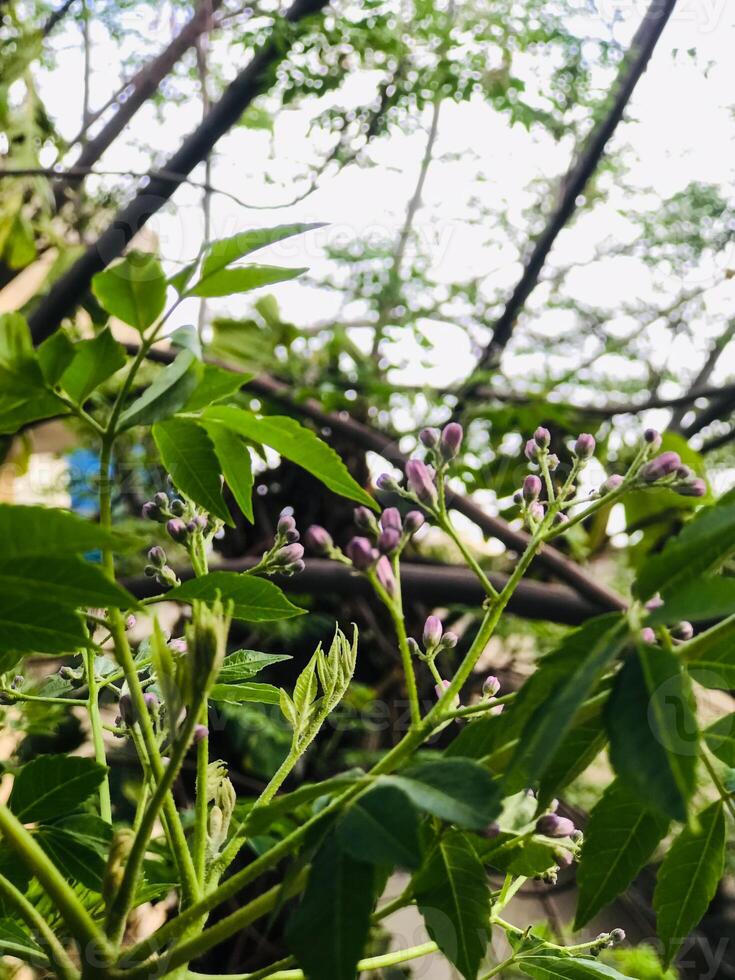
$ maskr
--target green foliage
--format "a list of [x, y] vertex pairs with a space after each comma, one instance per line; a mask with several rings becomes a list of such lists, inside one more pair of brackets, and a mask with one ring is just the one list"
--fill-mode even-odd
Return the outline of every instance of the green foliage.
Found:
[[17, 818], [24, 823], [46, 822], [65, 817], [79, 809], [105, 778], [105, 768], [99, 765], [92, 759], [70, 756], [53, 755], [37, 757], [20, 770], [14, 782], [8, 805]]
[[356, 860], [372, 863], [378, 866], [402, 867], [416, 870], [421, 862], [418, 815], [408, 796], [398, 788], [391, 785], [377, 785], [350, 806], [336, 828], [336, 832], [340, 847]]
[[144, 333], [162, 314], [166, 299], [166, 281], [158, 258], [151, 254], [132, 250], [122, 259], [94, 277], [92, 286], [95, 297], [107, 313], [136, 328], [140, 333]]
[[152, 434], [161, 455], [162, 462], [170, 474], [175, 485], [196, 503], [224, 522], [231, 524], [232, 519], [223, 499], [218, 461], [213, 442], [203, 428], [190, 418], [176, 417], [154, 424]]
[[381, 777], [381, 781], [399, 789], [408, 796], [415, 806], [427, 813], [467, 829], [483, 830], [500, 811], [500, 791], [498, 786], [481, 766], [468, 759], [443, 759], [413, 766], [397, 775]]
[[166, 593], [166, 599], [190, 603], [195, 600], [212, 601], [218, 597], [233, 603], [233, 616], [238, 619], [255, 622], [284, 619], [302, 614], [305, 611], [293, 605], [276, 585], [266, 580], [249, 575], [222, 571], [215, 571], [199, 578], [190, 579]]

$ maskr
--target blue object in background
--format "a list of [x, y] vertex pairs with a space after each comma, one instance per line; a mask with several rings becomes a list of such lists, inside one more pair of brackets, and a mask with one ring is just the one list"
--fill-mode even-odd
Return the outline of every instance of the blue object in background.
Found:
[[[97, 488], [99, 477], [99, 454], [89, 449], [80, 448], [74, 450], [67, 455], [69, 480], [68, 487], [70, 498], [70, 507], [72, 511], [86, 518], [96, 518], [98, 514], [98, 497]], [[96, 563], [101, 562], [102, 555], [99, 549], [85, 554], [85, 558]]]

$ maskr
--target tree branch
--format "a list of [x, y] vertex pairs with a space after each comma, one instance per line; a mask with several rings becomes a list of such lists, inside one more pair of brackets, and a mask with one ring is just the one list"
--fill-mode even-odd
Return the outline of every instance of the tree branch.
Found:
[[[118, 214], [106, 230], [51, 288], [28, 318], [36, 344], [53, 333], [63, 318], [71, 313], [89, 289], [93, 276], [105, 268], [122, 253], [135, 234], [158, 212], [174, 193], [180, 181], [158, 176], [153, 178]], [[321, 10], [328, 0], [296, 0], [274, 28], [270, 38], [253, 56], [248, 65], [239, 73], [204, 119], [166, 163], [163, 169], [176, 174], [187, 175], [204, 160], [220, 138], [233, 126], [256, 97], [268, 88], [271, 70], [287, 53], [289, 42], [279, 26], [292, 25]]]
[[[577, 159], [562, 181], [560, 201], [543, 231], [537, 240], [525, 265], [521, 277], [500, 316], [495, 323], [491, 340], [479, 359], [477, 370], [485, 372], [495, 368], [512, 334], [517, 318], [529, 296], [536, 286], [546, 260], [559, 234], [577, 209], [577, 201], [600, 162], [606, 146], [622, 118], [627, 105], [675, 6], [677, 0], [652, 0], [650, 5], [634, 37], [617, 79], [614, 99], [609, 111], [594, 129]], [[471, 397], [475, 390], [471, 381], [463, 398]]]

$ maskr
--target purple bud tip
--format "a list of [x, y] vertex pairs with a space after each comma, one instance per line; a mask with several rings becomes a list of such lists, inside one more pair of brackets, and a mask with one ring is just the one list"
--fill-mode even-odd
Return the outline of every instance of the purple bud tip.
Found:
[[301, 559], [298, 559], [284, 568], [284, 572], [289, 575], [299, 574], [305, 570], [306, 566], [305, 562]]
[[361, 571], [365, 571], [372, 567], [377, 560], [378, 555], [377, 551], [373, 547], [371, 542], [367, 538], [358, 536], [351, 539], [348, 543], [345, 549], [347, 556], [352, 562], [355, 568]]
[[175, 516], [183, 516], [186, 510], [186, 506], [183, 500], [179, 498], [174, 498], [169, 505], [169, 509], [171, 513]]
[[437, 492], [429, 468], [421, 460], [411, 459], [406, 463], [406, 474], [409, 487], [421, 503], [431, 506], [435, 505], [437, 501]]
[[649, 428], [644, 431], [644, 440], [655, 450], [659, 448], [663, 439], [657, 429]]
[[300, 543], [295, 543], [284, 546], [277, 551], [275, 556], [280, 564], [286, 565], [303, 559], [304, 549]]
[[440, 447], [442, 457], [446, 462], [456, 457], [461, 447], [463, 439], [463, 428], [458, 422], [451, 422], [442, 429]]
[[209, 523], [208, 518], [205, 514], [199, 514], [195, 516], [194, 521], [198, 528], [202, 530], [206, 529]]
[[422, 638], [424, 647], [427, 651], [432, 650], [438, 645], [442, 638], [443, 632], [443, 627], [440, 619], [436, 616], [430, 615], [426, 620], [424, 625]]
[[611, 474], [605, 481], [600, 488], [600, 492], [604, 495], [613, 492], [619, 488], [623, 482], [623, 477], [618, 474]]
[[172, 518], [166, 523], [166, 528], [170, 536], [176, 541], [180, 542], [186, 539], [187, 533], [188, 533], [187, 526], [181, 518]]
[[513, 496], [513, 502], [517, 505], [521, 505], [523, 502], [523, 495], [521, 491], [517, 491]]
[[125, 692], [120, 696], [118, 704], [119, 709], [122, 719], [126, 724], [130, 724], [133, 722], [134, 716], [132, 700], [129, 693]]
[[416, 533], [425, 523], [425, 516], [419, 511], [413, 510], [408, 513], [405, 518], [404, 525], [406, 532], [410, 534]]
[[681, 460], [679, 454], [672, 451], [664, 453], [652, 460], [642, 466], [639, 475], [644, 482], [653, 483], [675, 472], [681, 465]]
[[610, 941], [615, 944], [622, 943], [626, 938], [626, 934], [624, 930], [620, 928], [616, 928], [611, 931], [610, 936]]
[[167, 508], [169, 503], [169, 499], [167, 493], [160, 491], [153, 495], [153, 503], [160, 508]]
[[126, 617], [125, 622], [125, 629], [130, 630], [134, 628], [137, 622], [135, 615], [131, 614]]
[[694, 630], [692, 624], [687, 621], [682, 621], [671, 630], [672, 634], [676, 639], [684, 641], [690, 640], [694, 634]]
[[394, 529], [400, 533], [402, 530], [402, 522], [400, 513], [398, 509], [394, 507], [389, 507], [384, 510], [380, 518], [380, 525], [383, 530], [386, 530], [390, 528]]
[[439, 444], [441, 436], [439, 429], [428, 427], [422, 429], [419, 434], [419, 438], [421, 442], [426, 448], [435, 449]]
[[374, 532], [376, 525], [375, 517], [371, 511], [366, 506], [360, 506], [354, 509], [353, 515], [354, 523], [360, 530]]
[[547, 456], [547, 465], [550, 472], [554, 472], [558, 467], [560, 462], [559, 458], [556, 454], [552, 453]]
[[574, 447], [574, 452], [577, 457], [581, 459], [588, 459], [593, 455], [596, 446], [596, 442], [593, 436], [588, 433], [581, 433], [575, 442]]
[[159, 700], [155, 693], [151, 692], [145, 692], [143, 700], [150, 712], [154, 710], [158, 707]]
[[189, 534], [193, 534], [199, 529], [199, 525], [195, 518], [186, 523], [186, 530]]
[[572, 820], [562, 817], [555, 813], [549, 813], [540, 817], [536, 824], [536, 831], [541, 835], [553, 838], [560, 838], [569, 837], [576, 829]]
[[153, 546], [148, 553], [148, 559], [151, 564], [161, 567], [166, 563], [166, 554], [163, 548], [159, 546]]
[[193, 740], [195, 744], [198, 744], [205, 740], [208, 736], [208, 729], [205, 725], [199, 724], [195, 726], [193, 734]]
[[653, 611], [657, 609], [662, 607], [664, 603], [660, 595], [658, 593], [647, 601], [645, 605], [646, 610]]
[[678, 486], [674, 488], [679, 495], [697, 498], [705, 497], [707, 490], [707, 486], [705, 481], [701, 478], [695, 478], [689, 482]]
[[175, 652], [182, 654], [187, 652], [187, 641], [183, 638], [174, 638], [169, 641], [169, 648]]
[[495, 697], [501, 689], [501, 684], [498, 678], [490, 674], [485, 680], [483, 684], [482, 691], [485, 696], [491, 697]]
[[213, 536], [216, 540], [220, 540], [224, 539], [226, 531], [224, 527], [220, 527], [214, 534]]
[[534, 441], [540, 449], [546, 449], [549, 447], [551, 440], [551, 435], [548, 429], [540, 425], [535, 431], [533, 437]]
[[565, 514], [561, 512], [557, 512], [554, 516], [553, 523], [558, 526], [562, 526], [569, 523], [569, 517]]
[[391, 564], [389, 560], [385, 555], [379, 558], [376, 567], [376, 574], [379, 582], [391, 598], [395, 595], [397, 585]]
[[528, 508], [528, 514], [535, 522], [541, 522], [545, 516], [545, 511], [543, 506], [538, 500], [531, 502]]
[[535, 475], [527, 475], [523, 483], [522, 493], [524, 500], [529, 503], [533, 501], [537, 500], [542, 490], [542, 483], [539, 477]]
[[141, 511], [142, 518], [153, 520], [157, 520], [160, 514], [160, 511], [157, 505], [152, 501], [146, 501], [143, 505]]
[[306, 544], [310, 551], [318, 555], [327, 555], [333, 546], [333, 541], [326, 529], [319, 525], [313, 525], [306, 530], [305, 539]]
[[434, 688], [437, 698], [440, 699], [444, 694], [451, 684], [450, 680], [444, 679], [440, 683], [436, 684]]
[[644, 627], [641, 631], [640, 637], [643, 642], [648, 645], [654, 645], [656, 642], [656, 635], [654, 630], [650, 627]]
[[293, 517], [289, 514], [282, 514], [279, 518], [277, 525], [277, 533], [278, 533], [284, 536], [289, 533], [296, 530], [296, 523]]
[[456, 633], [448, 630], [442, 637], [441, 645], [443, 649], [453, 649], [457, 644], [459, 639]]
[[567, 850], [559, 848], [555, 855], [558, 867], [561, 868], [569, 868], [573, 863], [573, 855]]
[[676, 470], [676, 474], [677, 479], [684, 481], [691, 480], [695, 476], [694, 472], [691, 468], [686, 465], [682, 465]]
[[392, 491], [394, 492], [398, 489], [399, 485], [395, 478], [391, 475], [387, 473], [383, 473], [378, 476], [376, 480], [376, 487], [384, 491]]
[[534, 462], [537, 460], [538, 452], [538, 445], [534, 439], [530, 439], [525, 443], [524, 454], [530, 462]]
[[394, 528], [388, 527], [381, 531], [379, 535], [377, 544], [378, 548], [383, 554], [388, 555], [394, 553], [400, 544], [401, 536], [400, 532]]

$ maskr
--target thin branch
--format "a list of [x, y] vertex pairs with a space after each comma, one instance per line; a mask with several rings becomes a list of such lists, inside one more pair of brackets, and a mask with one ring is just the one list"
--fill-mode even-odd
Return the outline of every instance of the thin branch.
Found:
[[[92, 278], [120, 255], [131, 240], [173, 195], [180, 181], [155, 176], [117, 215], [108, 227], [63, 276], [57, 280], [28, 319], [36, 344], [52, 334], [64, 317], [72, 313], [89, 289]], [[206, 117], [186, 139], [166, 163], [164, 170], [177, 174], [187, 175], [206, 158], [220, 138], [236, 123], [253, 100], [269, 87], [273, 80], [273, 69], [286, 55], [295, 31], [282, 29], [291, 26], [322, 10], [328, 0], [296, 0], [281, 20], [276, 23], [269, 38], [255, 53], [248, 64], [230, 84]]]
[[[559, 234], [568, 223], [578, 207], [578, 201], [599, 164], [607, 144], [615, 132], [638, 82], [646, 67], [664, 28], [676, 4], [676, 0], [652, 0], [636, 33], [620, 71], [614, 88], [616, 93], [610, 109], [591, 133], [583, 149], [561, 183], [561, 196], [558, 204], [542, 233], [537, 240], [525, 265], [521, 277], [494, 327], [492, 338], [479, 359], [477, 370], [484, 372], [494, 369], [511, 337], [517, 318], [529, 296], [536, 286], [547, 258]], [[474, 385], [469, 384], [465, 398], [473, 393]]]

